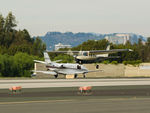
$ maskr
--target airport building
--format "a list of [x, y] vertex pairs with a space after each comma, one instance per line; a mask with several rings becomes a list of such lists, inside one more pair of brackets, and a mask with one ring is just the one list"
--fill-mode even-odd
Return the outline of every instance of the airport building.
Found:
[[129, 34], [121, 33], [119, 34], [118, 32], [117, 34], [108, 36], [105, 37], [105, 39], [114, 44], [124, 44], [124, 46], [127, 42], [128, 41], [132, 40], [131, 39], [130, 35]]
[[59, 50], [61, 48], [71, 48], [71, 45], [64, 45], [60, 43], [59, 43], [55, 45], [55, 51]]

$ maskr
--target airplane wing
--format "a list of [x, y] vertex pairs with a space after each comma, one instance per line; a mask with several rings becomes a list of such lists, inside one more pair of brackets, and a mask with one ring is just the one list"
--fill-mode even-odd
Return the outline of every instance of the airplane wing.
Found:
[[[85, 52], [89, 52], [91, 54], [105, 54], [114, 53], [128, 51], [134, 51], [130, 49], [113, 49], [111, 50], [98, 50], [84, 51]], [[75, 54], [79, 54], [80, 51], [47, 51], [50, 53], [60, 53], [71, 54], [71, 53]]]
[[62, 69], [58, 70], [60, 69], [54, 71], [58, 72], [56, 73], [67, 75], [78, 74], [82, 74], [91, 72], [95, 72], [104, 71], [102, 70], [92, 70], [90, 71], [83, 69], [84, 70], [80, 69], [82, 70], [70, 69]]
[[93, 50], [88, 52], [91, 54], [107, 54], [120, 52], [129, 51], [134, 51], [130, 49], [113, 49], [111, 50]]
[[75, 54], [79, 54], [79, 51], [48, 51], [48, 53], [60, 53], [69, 54], [73, 54], [71, 53]]
[[34, 60], [34, 62], [40, 63], [47, 64], [46, 62], [37, 60]]
[[52, 61], [55, 63], [61, 62], [63, 60], [55, 60], [57, 61]]
[[79, 69], [70, 69], [64, 68], [66, 69], [56, 69], [55, 72], [57, 72], [59, 74], [68, 75], [81, 74], [86, 73], [88, 71], [84, 69], [77, 70]]
[[[38, 72], [46, 74], [54, 75], [61, 74], [67, 75], [78, 74], [88, 73], [93, 72], [97, 72], [102, 71], [103, 73], [103, 70], [93, 70], [89, 71], [85, 70], [77, 70], [69, 69], [66, 69], [62, 70], [57, 70], [58, 73], [57, 73], [53, 71], [37, 71], [33, 70], [33, 72], [37, 73]], [[56, 71], [56, 70], [55, 69], [55, 71]]]
[[51, 71], [34, 71], [33, 69], [33, 72], [37, 73], [38, 72], [46, 74], [56, 75], [58, 73]]
[[[34, 62], [45, 64], [48, 64], [46, 62], [37, 60], [34, 60]], [[63, 61], [61, 60], [57, 60], [52, 62], [54, 62], [55, 63]]]
[[[47, 74], [53, 75], [62, 74], [66, 75], [79, 74], [83, 74], [85, 72], [81, 71], [79, 71], [68, 69], [64, 69], [66, 70], [57, 70], [58, 73], [57, 73], [53, 71], [38, 71], [32, 70], [32, 72], [37, 73], [37, 72]], [[55, 71], [56, 71], [56, 70], [55, 69]]]
[[101, 72], [99, 71], [103, 72], [103, 70], [92, 70], [88, 71], [88, 73], [93, 72]]

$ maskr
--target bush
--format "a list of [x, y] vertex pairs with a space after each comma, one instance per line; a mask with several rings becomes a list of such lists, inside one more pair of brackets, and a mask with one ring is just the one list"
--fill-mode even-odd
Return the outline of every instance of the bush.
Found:
[[32, 70], [34, 66], [34, 64], [33, 60], [35, 59], [39, 59], [36, 55], [36, 57], [26, 54], [28, 53], [22, 53], [20, 52], [14, 55], [15, 56], [10, 56], [6, 54], [4, 55], [0, 55], [0, 77], [30, 77], [31, 73], [30, 69], [31, 70]]
[[111, 63], [107, 60], [106, 60], [101, 63], [105, 64], [107, 64]]
[[113, 64], [117, 65], [119, 63], [116, 61], [112, 61], [111, 64]]
[[125, 65], [130, 64], [134, 66], [139, 66], [140, 62], [141, 63], [143, 62], [141, 60], [137, 60], [135, 61], [123, 61], [124, 66]]
[[60, 60], [62, 60], [61, 63], [71, 63], [75, 60], [74, 59], [72, 56], [68, 55], [60, 55], [56, 56], [53, 60], [55, 61]]
[[127, 61], [123, 61], [123, 64], [126, 65], [128, 64]]

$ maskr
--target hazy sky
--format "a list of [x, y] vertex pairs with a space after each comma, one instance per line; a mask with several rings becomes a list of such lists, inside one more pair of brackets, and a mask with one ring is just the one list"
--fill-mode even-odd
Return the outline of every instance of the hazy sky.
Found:
[[135, 33], [140, 34], [146, 36], [150, 36], [150, 0], [0, 0], [0, 12], [3, 16], [7, 15], [9, 11], [12, 11], [15, 16], [17, 21], [18, 21], [18, 25], [17, 29], [21, 29], [26, 28], [32, 36], [43, 35], [45, 35], [46, 32], [51, 31], [56, 31], [65, 32], [69, 31], [76, 32], [84, 32], [107, 33], [122, 32]]

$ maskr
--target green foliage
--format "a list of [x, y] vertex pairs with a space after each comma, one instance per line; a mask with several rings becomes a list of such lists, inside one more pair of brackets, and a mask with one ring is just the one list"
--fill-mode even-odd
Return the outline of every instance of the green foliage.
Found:
[[127, 61], [123, 61], [123, 64], [126, 65], [129, 63]]
[[141, 60], [137, 60], [135, 61], [123, 61], [124, 66], [125, 65], [129, 64], [135, 66], [139, 66], [140, 62], [141, 63], [143, 62]]
[[44, 51], [46, 49], [46, 45], [41, 42], [43, 41], [39, 38], [36, 38], [33, 45], [33, 54], [38, 56], [39, 54], [40, 57], [43, 56], [43, 49]]
[[5, 77], [30, 77], [31, 73], [32, 68], [33, 70], [34, 64], [33, 60], [35, 59], [39, 59], [40, 58], [36, 57], [26, 54], [28, 53], [24, 53], [18, 52], [20, 53], [16, 53], [14, 56], [10, 56], [6, 54], [2, 55], [0, 55], [0, 76]]
[[117, 65], [119, 63], [116, 61], [112, 61], [111, 64], [113, 64]]
[[58, 60], [62, 60], [61, 63], [73, 63], [74, 59], [72, 56], [68, 55], [59, 55], [57, 56], [53, 59], [54, 61]]
[[15, 16], [11, 13], [13, 12], [9, 12], [8, 15], [5, 20], [4, 26], [4, 30], [7, 32], [12, 31], [14, 27], [16, 27], [17, 26]]
[[30, 54], [30, 55], [43, 56], [42, 54], [45, 49], [46, 49], [46, 45], [40, 40], [42, 39], [36, 38], [35, 40], [32, 38], [31, 37], [26, 29], [17, 31], [17, 30], [13, 29], [17, 26], [17, 23], [15, 17], [12, 13], [13, 12], [9, 12], [5, 19], [1, 14], [0, 17], [0, 54], [5, 54], [14, 55], [18, 52], [22, 52]]
[[80, 45], [76, 47], [72, 48], [72, 50], [96, 50], [100, 49], [98, 50], [102, 49], [100, 50], [106, 49], [106, 48], [109, 44], [109, 42], [107, 40], [103, 39], [104, 40], [99, 40], [97, 41], [93, 40], [89, 40], [85, 42], [84, 42]]
[[101, 63], [105, 64], [107, 64], [111, 63], [107, 60], [106, 60]]

